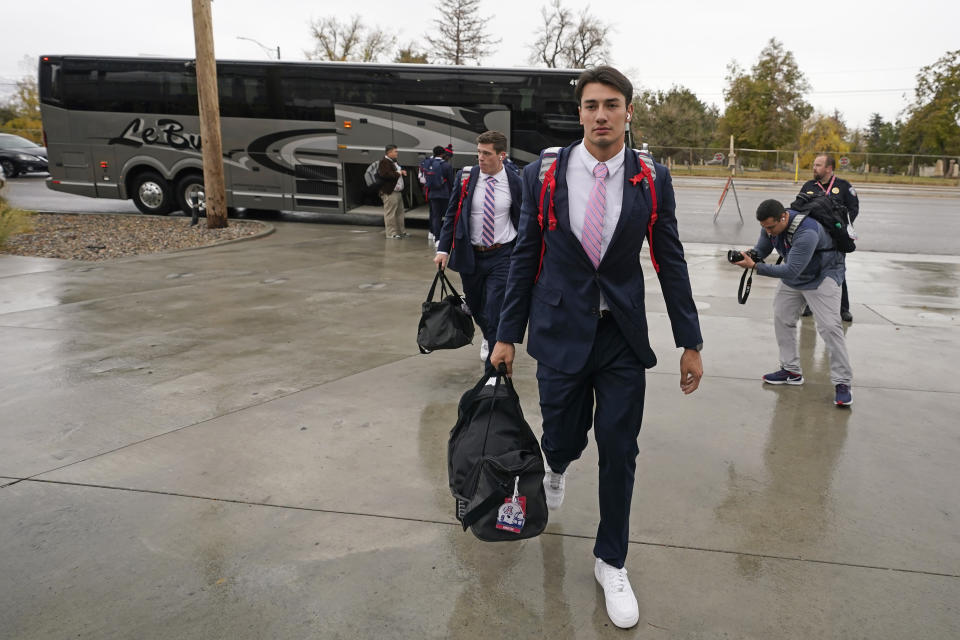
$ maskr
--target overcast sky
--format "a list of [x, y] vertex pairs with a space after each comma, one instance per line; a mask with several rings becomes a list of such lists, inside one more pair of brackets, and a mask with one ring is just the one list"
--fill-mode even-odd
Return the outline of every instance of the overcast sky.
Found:
[[[821, 112], [839, 109], [849, 127], [866, 126], [871, 113], [878, 112], [887, 120], [895, 119], [911, 100], [917, 72], [950, 50], [960, 49], [960, 0], [849, 0], [833, 3], [713, 0], [605, 2], [564, 0], [564, 6], [579, 10], [588, 6], [592, 14], [615, 27], [610, 38], [611, 61], [644, 88], [667, 89], [676, 84], [689, 88], [705, 102], [722, 106], [727, 64], [734, 59], [745, 69], [752, 66], [769, 38], [777, 37], [794, 56], [813, 87], [807, 99]], [[36, 57], [43, 54], [156, 55], [194, 57], [190, 0], [102, 0], [94, 3], [71, 0], [46, 0], [41, 3], [4, 1], [0, 26], [0, 92], [9, 91], [12, 81], [34, 71]], [[437, 14], [434, 3], [369, 0], [342, 2], [289, 0], [214, 0], [213, 15], [216, 55], [223, 59], [266, 59], [267, 53], [256, 44], [238, 37], [254, 38], [273, 52], [278, 45], [284, 60], [305, 60], [305, 51], [312, 49], [309, 22], [331, 14], [344, 19], [357, 12], [366, 23], [390, 28], [402, 43], [412, 42], [425, 49], [424, 36]], [[487, 66], [528, 66], [529, 45], [541, 20], [539, 10], [548, 0], [533, 2], [484, 0], [480, 14], [489, 20], [489, 33], [502, 39], [497, 51], [482, 62]]]

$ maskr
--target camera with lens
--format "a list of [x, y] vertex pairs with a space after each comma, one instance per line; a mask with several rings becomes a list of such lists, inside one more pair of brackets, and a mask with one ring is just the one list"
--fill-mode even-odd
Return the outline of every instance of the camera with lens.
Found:
[[[727, 258], [730, 263], [736, 263], [742, 261], [744, 258], [744, 254], [739, 251], [731, 249], [727, 253]], [[763, 262], [758, 254], [755, 250], [751, 249], [745, 253], [755, 262]]]

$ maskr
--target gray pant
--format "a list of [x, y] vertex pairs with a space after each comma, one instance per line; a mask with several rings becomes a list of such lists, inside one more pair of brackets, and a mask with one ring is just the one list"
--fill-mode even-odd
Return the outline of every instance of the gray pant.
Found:
[[819, 334], [825, 343], [830, 363], [831, 380], [834, 385], [841, 384], [851, 385], [852, 379], [852, 371], [846, 347], [840, 314], [841, 287], [832, 278], [827, 277], [816, 290], [805, 290], [795, 289], [779, 282], [774, 299], [774, 319], [775, 333], [778, 345], [781, 368], [791, 372], [801, 374], [801, 369], [797, 336], [797, 325], [804, 303], [810, 307]]
[[394, 191], [389, 194], [380, 194], [381, 201], [383, 202], [384, 211], [385, 233], [388, 238], [405, 233], [404, 214], [404, 209], [401, 191]]

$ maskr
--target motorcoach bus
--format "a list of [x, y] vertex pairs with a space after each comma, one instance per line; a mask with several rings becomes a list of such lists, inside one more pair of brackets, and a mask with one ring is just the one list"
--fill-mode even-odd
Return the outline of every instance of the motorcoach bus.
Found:
[[[369, 164], [380, 159], [386, 143], [399, 146], [399, 163], [412, 169], [437, 146], [454, 145], [454, 167], [475, 163], [475, 137], [484, 130], [497, 129], [508, 135], [510, 158], [522, 165], [534, 160], [542, 148], [569, 143], [581, 134], [573, 90], [578, 71], [546, 69], [499, 69], [459, 66], [344, 63], [218, 61], [217, 68], [227, 205], [233, 207], [310, 212], [347, 212], [365, 203], [380, 204], [367, 189], [362, 175]], [[49, 55], [39, 60], [39, 88], [45, 143], [49, 153], [50, 189], [93, 197], [131, 199], [143, 213], [160, 214], [189, 209], [192, 196], [202, 189], [201, 142], [194, 61], [185, 59], [61, 56]], [[404, 195], [408, 207], [422, 201], [419, 183], [408, 179]]]

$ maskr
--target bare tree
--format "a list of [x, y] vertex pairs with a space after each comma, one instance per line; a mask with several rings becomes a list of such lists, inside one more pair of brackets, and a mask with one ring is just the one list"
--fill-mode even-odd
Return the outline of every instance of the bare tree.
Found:
[[586, 8], [578, 16], [561, 4], [561, 0], [553, 0], [552, 4], [542, 7], [541, 12], [543, 24], [537, 32], [537, 38], [530, 47], [532, 51], [530, 61], [535, 64], [541, 63], [551, 68], [562, 66], [570, 68], [583, 68], [607, 62], [609, 57], [609, 48], [607, 40], [611, 27], [588, 13]]
[[440, 18], [434, 20], [438, 33], [436, 37], [427, 36], [427, 40], [430, 44], [438, 60], [456, 65], [462, 65], [471, 60], [479, 64], [482, 57], [491, 53], [493, 46], [499, 44], [500, 40], [491, 38], [485, 31], [486, 20], [478, 15], [480, 0], [450, 0], [446, 3], [440, 2], [435, 7], [440, 13]]
[[347, 22], [341, 22], [333, 17], [322, 18], [311, 23], [311, 33], [317, 42], [314, 51], [305, 52], [308, 59], [369, 62], [376, 61], [395, 45], [396, 38], [379, 27], [368, 27], [363, 24], [359, 15], [355, 15]]

